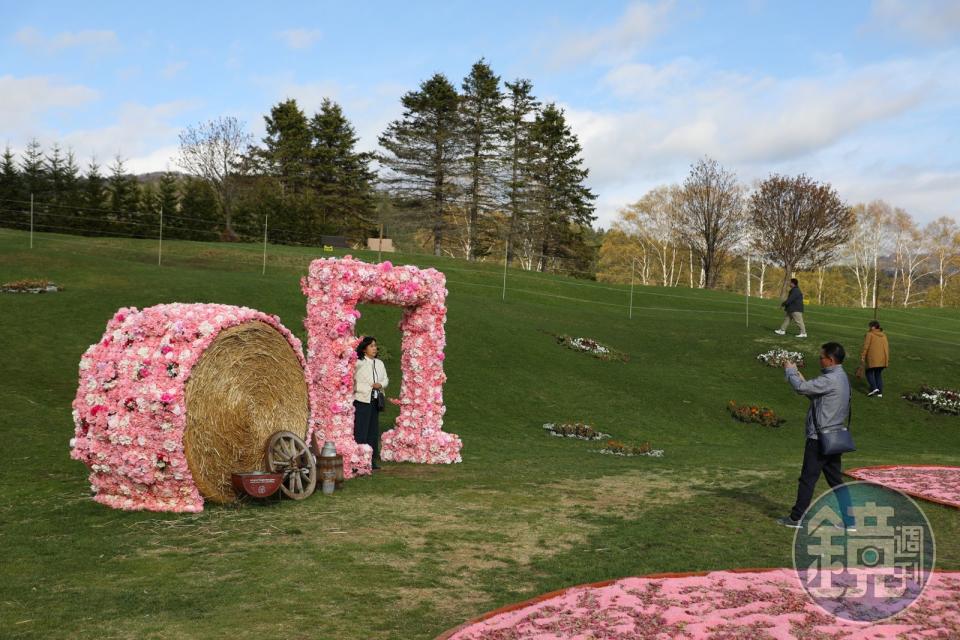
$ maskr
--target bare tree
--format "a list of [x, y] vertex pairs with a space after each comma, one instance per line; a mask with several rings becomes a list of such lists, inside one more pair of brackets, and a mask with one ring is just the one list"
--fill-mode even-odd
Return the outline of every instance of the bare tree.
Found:
[[743, 207], [744, 187], [738, 182], [734, 173], [725, 170], [713, 159], [703, 158], [691, 167], [691, 171], [684, 182], [682, 204], [679, 208], [682, 232], [686, 240], [698, 255], [702, 272], [701, 284], [709, 288], [715, 287], [732, 248], [741, 237], [745, 221]]
[[960, 267], [960, 230], [954, 220], [948, 217], [941, 217], [928, 224], [925, 231], [929, 245], [930, 257], [938, 280], [939, 306], [944, 307], [944, 293], [950, 279], [955, 275]]
[[868, 205], [858, 204], [852, 208], [855, 222], [849, 239], [845, 246], [848, 260], [848, 268], [854, 273], [859, 289], [859, 301], [862, 308], [876, 306], [879, 270], [879, 259], [881, 255], [892, 248], [889, 231], [894, 218], [893, 210], [887, 203], [877, 200]]
[[657, 187], [647, 193], [637, 202], [629, 205], [619, 212], [620, 218], [615, 224], [625, 232], [643, 239], [653, 255], [660, 274], [659, 279], [662, 286], [675, 286], [679, 276], [678, 260], [682, 265], [682, 258], [677, 251], [680, 240], [680, 229], [679, 208], [682, 195], [681, 190], [677, 185]]
[[818, 267], [832, 260], [853, 224], [852, 213], [829, 184], [820, 184], [803, 174], [793, 177], [774, 174], [761, 183], [750, 199], [749, 209], [756, 246], [770, 261], [784, 268], [784, 278], [780, 290], [781, 296], [795, 270]]
[[891, 305], [896, 304], [896, 297], [898, 282], [902, 290], [902, 305], [906, 307], [910, 306], [914, 286], [919, 279], [931, 274], [928, 270], [929, 262], [927, 252], [926, 239], [909, 213], [898, 207], [894, 212], [890, 228], [894, 238], [894, 270], [893, 283], [891, 287]]
[[214, 119], [195, 126], [189, 126], [179, 134], [180, 154], [178, 164], [189, 173], [208, 181], [213, 188], [224, 216], [225, 227], [224, 235], [231, 240], [238, 238], [232, 227], [233, 204], [236, 186], [235, 177], [239, 172], [238, 167], [242, 153], [252, 141], [252, 136], [245, 131], [244, 123], [233, 117], [229, 116]]
[[908, 307], [912, 303], [911, 296], [913, 292], [914, 285], [923, 277], [931, 274], [930, 267], [930, 256], [928, 251], [927, 240], [922, 231], [915, 225], [909, 231], [902, 245], [904, 261], [901, 270], [901, 280], [904, 288], [903, 301], [903, 306]]

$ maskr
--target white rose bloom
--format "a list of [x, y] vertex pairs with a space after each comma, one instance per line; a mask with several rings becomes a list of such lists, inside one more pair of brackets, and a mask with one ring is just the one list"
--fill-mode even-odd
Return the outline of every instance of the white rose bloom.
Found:
[[146, 347], [140, 347], [137, 351], [137, 355], [142, 358], [146, 358], [150, 355], [150, 350]]

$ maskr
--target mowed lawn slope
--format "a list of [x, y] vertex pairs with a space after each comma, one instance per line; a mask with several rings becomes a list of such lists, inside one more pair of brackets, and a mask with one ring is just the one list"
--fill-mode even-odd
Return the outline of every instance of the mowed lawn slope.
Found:
[[[773, 335], [781, 317], [775, 302], [751, 300], [750, 327], [745, 326], [743, 298], [719, 292], [637, 287], [632, 320], [627, 317], [628, 288], [510, 271], [506, 301], [501, 301], [502, 266], [417, 257], [411, 262], [441, 268], [448, 276], [446, 428], [464, 439], [463, 464], [449, 466], [387, 465], [376, 476], [351, 481], [334, 497], [315, 496], [306, 502], [209, 508], [195, 515], [114, 512], [90, 500], [86, 467], [68, 458], [79, 359], [118, 308], [177, 301], [240, 304], [278, 315], [302, 340], [305, 303], [298, 283], [316, 249], [271, 247], [266, 275], [260, 275], [261, 247], [165, 242], [164, 266], [157, 267], [155, 242], [37, 234], [32, 251], [24, 233], [0, 230], [0, 282], [33, 276], [53, 279], [67, 289], [51, 295], [0, 295], [0, 550], [0, 636], [7, 638], [428, 638], [486, 610], [573, 584], [654, 572], [790, 566], [792, 533], [772, 524], [792, 504], [801, 457], [806, 400], [790, 392], [780, 372], [757, 363], [756, 354], [778, 345], [802, 349], [812, 357], [823, 340], [838, 340], [850, 348], [852, 373], [870, 311], [811, 307], [807, 311], [808, 341]], [[853, 423], [859, 451], [844, 458], [845, 466], [888, 464], [960, 464], [960, 418], [929, 415], [898, 397], [923, 382], [960, 387], [960, 314], [952, 310], [881, 311], [893, 357], [883, 400], [865, 399], [862, 381], [855, 388]], [[543, 422], [583, 420], [619, 439], [665, 449], [664, 458], [618, 458], [596, 454], [597, 444], [548, 437]], [[393, 395], [399, 388], [399, 308], [364, 306], [358, 329], [376, 335], [388, 349]], [[935, 529], [939, 567], [960, 570], [960, 511], [921, 502]], [[588, 336], [629, 354], [629, 363], [603, 362], [557, 346], [548, 332]], [[735, 423], [724, 410], [728, 400], [763, 403], [788, 418], [780, 430]]]

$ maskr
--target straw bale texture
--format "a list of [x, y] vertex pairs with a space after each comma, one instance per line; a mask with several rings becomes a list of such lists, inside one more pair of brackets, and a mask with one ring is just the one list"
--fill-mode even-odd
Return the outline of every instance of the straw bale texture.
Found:
[[184, 436], [184, 448], [190, 471], [199, 490], [206, 499], [218, 502], [229, 502], [236, 498], [230, 480], [231, 473], [265, 469], [264, 447], [271, 434], [283, 430], [291, 431], [302, 437], [306, 436], [308, 413], [307, 388], [302, 366], [284, 337], [272, 327], [262, 322], [253, 321], [222, 330], [194, 367], [186, 387], [187, 424]]

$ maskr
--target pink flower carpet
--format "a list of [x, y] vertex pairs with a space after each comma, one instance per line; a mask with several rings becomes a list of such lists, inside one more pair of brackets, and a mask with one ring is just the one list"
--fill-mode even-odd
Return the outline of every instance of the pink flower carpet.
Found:
[[845, 471], [846, 475], [864, 481], [884, 486], [918, 498], [960, 509], [960, 467], [942, 466], [898, 466], [877, 466], [857, 468]]
[[575, 587], [495, 611], [440, 636], [437, 640], [634, 640], [653, 639], [766, 640], [796, 638], [823, 640], [873, 640], [927, 638], [960, 638], [960, 572], [935, 572], [918, 601], [892, 618], [872, 623], [852, 622], [829, 615], [810, 600], [792, 568], [767, 570], [719, 571], [706, 574], [664, 574]]

